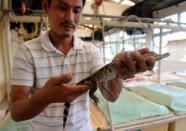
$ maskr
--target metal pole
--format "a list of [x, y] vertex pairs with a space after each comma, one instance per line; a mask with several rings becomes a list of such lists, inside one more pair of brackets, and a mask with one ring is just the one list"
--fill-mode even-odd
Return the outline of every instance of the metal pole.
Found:
[[107, 101], [107, 105], [109, 114], [110, 118], [109, 116], [110, 119], [111, 131], [114, 131], [113, 121], [112, 118], [112, 114], [111, 109], [112, 111], [110, 103]]
[[[136, 22], [117, 21], [108, 21], [102, 20], [102, 23], [107, 25], [107, 27], [112, 27], [121, 28], [126, 27], [141, 28], [145, 28], [143, 29], [147, 28], [148, 30], [149, 26], [152, 28], [164, 28], [177, 30], [181, 31], [186, 30], [186, 27], [181, 27], [181, 24], [180, 26], [172, 25], [161, 25], [157, 23], [157, 24], [150, 23]], [[10, 15], [5, 17], [6, 19], [7, 20], [15, 22], [15, 21], [20, 22], [40, 22], [40, 16], [16, 16], [8, 14]], [[100, 25], [100, 21], [99, 23], [98, 19], [87, 20], [83, 19], [81, 22], [81, 24], [87, 24]]]
[[119, 44], [120, 44], [118, 40], [119, 40], [118, 37], [119, 39], [119, 35], [117, 30], [115, 28], [116, 32], [116, 43], [115, 41], [116, 47], [116, 53], [118, 53], [119, 49]]
[[152, 46], [151, 42], [152, 38], [152, 30], [151, 29], [147, 29], [147, 33], [146, 38], [147, 42], [146, 40], [146, 47], [152, 50]]
[[[84, 17], [90, 17], [105, 18], [110, 18], [124, 20], [130, 17], [131, 17], [131, 19], [139, 18], [138, 19], [142, 21], [140, 22], [156, 22], [167, 23], [171, 23], [176, 24], [179, 22], [175, 22], [171, 20], [164, 20], [158, 19], [148, 18], [142, 17], [138, 17], [134, 15], [128, 16], [118, 16], [104, 15], [99, 15], [101, 14], [97, 15], [87, 14], [83, 14]], [[178, 24], [182, 24], [186, 25], [186, 23], [180, 23]]]
[[133, 35], [133, 44], [134, 50], [137, 50], [136, 42], [135, 35]]
[[[163, 53], [162, 52], [162, 43], [163, 45], [162, 39], [163, 35], [162, 34], [162, 30], [164, 29], [160, 28], [160, 36], [159, 43], [160, 41], [159, 46], [159, 54]], [[158, 63], [158, 83], [160, 83], [161, 79], [161, 59]]]
[[[110, 18], [121, 21], [121, 20], [125, 20], [129, 18], [130, 17], [129, 21], [130, 20], [132, 19], [133, 21], [134, 19], [138, 21], [139, 19], [142, 22], [148, 23], [155, 22], [167, 23], [174, 24], [186, 25], [186, 23], [181, 23], [175, 22], [171, 20], [164, 20], [152, 18], [138, 17], [134, 15], [128, 16], [119, 16], [105, 15], [101, 15], [96, 12], [100, 12], [99, 11], [96, 7], [94, 13], [96, 14], [88, 14], [84, 13], [83, 16], [83, 17], [87, 17], [102, 18]], [[10, 5], [12, 4], [8, 4], [8, 0], [4, 0], [3, 3], [2, 2], [4, 8], [3, 9], [10, 12], [13, 10], [7, 8], [10, 6], [8, 5], [12, 6]], [[32, 10], [33, 14], [33, 15], [37, 16], [38, 15], [40, 16], [42, 13], [44, 16], [44, 11], [42, 10]]]
[[106, 45], [104, 37], [105, 37], [104, 27], [105, 27], [102, 21], [102, 19], [100, 19], [101, 25], [102, 37], [103, 41], [102, 39], [103, 43], [103, 53], [104, 63], [106, 63], [105, 49], [105, 45]]
[[123, 31], [123, 41], [122, 39], [123, 43], [122, 41], [123, 48], [122, 49], [124, 52], [125, 48], [125, 36], [124, 27], [122, 31]]
[[177, 23], [178, 27], [180, 22], [181, 17], [181, 13], [179, 12], [178, 12], [178, 21], [177, 19], [178, 25]]
[[[141, 28], [145, 28], [143, 29], [147, 28], [148, 30], [149, 26], [152, 28], [165, 28], [170, 29], [177, 30], [181, 31], [186, 30], [186, 27], [177, 26], [173, 25], [168, 25], [152, 24], [147, 23], [133, 22], [129, 22], [113, 21], [102, 21], [102, 23], [107, 25], [107, 27], [123, 28], [124, 27]], [[7, 20], [15, 22], [15, 21], [20, 22], [40, 22], [40, 16], [18, 16], [10, 15], [5, 17], [6, 19]], [[100, 25], [100, 22], [98, 20], [92, 19], [94, 20], [83, 20], [82, 19], [81, 24], [87, 24], [87, 23], [95, 25]], [[47, 17], [43, 18], [46, 19], [46, 18]]]
[[92, 37], [92, 41], [95, 45], [95, 26], [93, 25]]
[[[105, 37], [105, 35], [104, 27], [105, 27], [103, 23], [102, 24], [102, 20], [100, 17], [101, 25], [102, 29], [101, 27], [102, 31], [102, 35], [103, 41], [103, 51], [104, 59], [104, 63], [106, 63], [105, 49], [105, 43], [106, 45], [104, 37]], [[113, 123], [112, 118], [112, 116], [110, 104], [108, 101], [106, 101], [108, 109], [109, 114], [110, 118], [109, 116], [110, 119], [111, 129], [111, 131], [114, 131]]]

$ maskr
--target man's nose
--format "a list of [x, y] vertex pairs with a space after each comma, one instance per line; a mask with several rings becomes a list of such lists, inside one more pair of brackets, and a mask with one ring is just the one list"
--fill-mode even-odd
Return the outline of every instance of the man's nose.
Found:
[[74, 17], [74, 15], [73, 10], [68, 10], [66, 13], [66, 20], [71, 21], [73, 21]]

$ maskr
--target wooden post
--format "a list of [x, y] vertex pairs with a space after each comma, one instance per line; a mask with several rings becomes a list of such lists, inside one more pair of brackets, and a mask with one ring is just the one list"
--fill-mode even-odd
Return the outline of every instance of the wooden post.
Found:
[[8, 5], [9, 1], [10, 0], [3, 0], [2, 3], [3, 10], [4, 9], [9, 9], [9, 3]]
[[3, 70], [5, 81], [4, 80], [5, 85], [4, 87], [6, 91], [8, 100], [11, 100], [9, 99], [10, 87], [10, 77], [11, 69], [12, 61], [11, 63], [12, 58], [11, 49], [11, 42], [10, 29], [10, 25], [9, 21], [7, 21], [3, 19], [3, 21], [1, 21], [1, 32], [4, 32], [2, 33], [1, 34], [1, 38], [2, 36], [1, 43], [2, 49], [3, 63], [2, 61], [3, 65]]
[[[6, 94], [6, 83], [7, 85], [6, 80], [6, 76], [5, 67], [6, 69], [5, 64], [5, 55], [3, 45], [3, 33], [0, 33], [0, 75], [1, 73], [0, 78], [0, 102], [5, 98]], [[3, 23], [4, 22], [0, 21], [0, 32], [3, 32]]]

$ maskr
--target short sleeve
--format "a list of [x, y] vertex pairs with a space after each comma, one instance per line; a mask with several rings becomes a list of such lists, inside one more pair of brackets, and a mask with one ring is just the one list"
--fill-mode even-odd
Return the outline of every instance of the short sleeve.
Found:
[[33, 86], [34, 76], [34, 69], [32, 56], [29, 50], [29, 49], [24, 46], [21, 46], [17, 48], [15, 55], [13, 58], [13, 62], [11, 76], [11, 84], [14, 85], [20, 85], [29, 86]]

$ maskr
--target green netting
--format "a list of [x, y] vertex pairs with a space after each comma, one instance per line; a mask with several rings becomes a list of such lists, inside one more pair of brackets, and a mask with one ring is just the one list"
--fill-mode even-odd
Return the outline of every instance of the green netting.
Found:
[[[170, 113], [168, 109], [164, 106], [148, 101], [143, 99], [143, 98], [128, 91], [122, 91], [117, 101], [113, 103], [110, 103], [111, 107], [111, 111], [113, 124], [114, 126], [118, 126], [122, 124], [122, 125], [131, 122], [135, 122], [133, 121], [138, 120], [152, 117], [157, 116], [166, 115]], [[100, 95], [98, 95], [100, 99], [99, 108], [104, 115], [108, 122], [110, 122], [107, 104], [104, 98], [99, 94]]]
[[6, 122], [4, 126], [0, 128], [0, 131], [29, 131], [28, 123], [29, 124], [27, 121], [21, 122], [16, 122], [12, 120], [8, 120], [10, 121], [7, 121], [7, 124]]
[[151, 84], [147, 85], [144, 85], [132, 87], [130, 89], [135, 92], [145, 97], [150, 100], [160, 104], [168, 107], [173, 110], [173, 111], [178, 113], [179, 112], [186, 112], [186, 90], [181, 89], [177, 88], [173, 88], [165, 85], [155, 84]]

